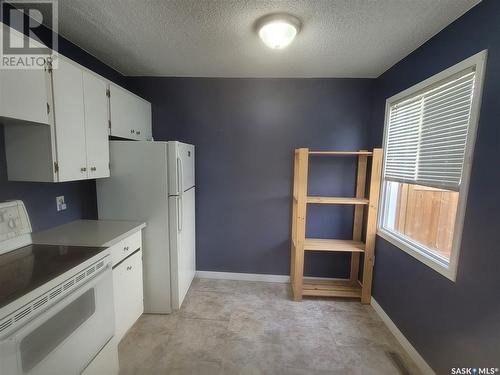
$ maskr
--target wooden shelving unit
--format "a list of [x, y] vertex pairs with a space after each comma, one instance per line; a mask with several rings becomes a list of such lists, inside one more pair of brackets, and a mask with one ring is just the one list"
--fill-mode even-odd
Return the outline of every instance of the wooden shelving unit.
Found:
[[362, 293], [362, 288], [360, 284], [352, 282], [349, 280], [337, 280], [333, 281], [317, 280], [309, 280], [304, 282], [302, 292], [302, 296], [309, 296], [332, 297], [339, 297], [360, 298]]
[[304, 245], [304, 250], [315, 251], [326, 251], [349, 252], [364, 252], [364, 248], [365, 246], [363, 242], [350, 240], [326, 239], [309, 238], [305, 238]]
[[[360, 298], [362, 303], [366, 304], [370, 303], [377, 217], [382, 163], [382, 149], [375, 149], [371, 152], [364, 150], [350, 152], [328, 151], [311, 151], [305, 147], [295, 150], [293, 196], [292, 223], [292, 236], [291, 279], [292, 291], [294, 300], [299, 301], [305, 296], [339, 297]], [[309, 156], [337, 156], [358, 157], [355, 197], [328, 197], [308, 196], [308, 172]], [[305, 238], [307, 204], [354, 205], [353, 231], [352, 240]], [[322, 280], [304, 280], [303, 273], [305, 251], [351, 252], [351, 267], [349, 279], [332, 281]], [[368, 157], [372, 157], [371, 169], [369, 185], [369, 196], [365, 199], [365, 193], [367, 181], [367, 173]], [[362, 281], [358, 280], [361, 255], [363, 253], [363, 276]], [[365, 207], [367, 212], [365, 237], [363, 242], [362, 235]]]
[[307, 196], [307, 203], [324, 204], [342, 204], [347, 205], [351, 204], [358, 205], [367, 205], [369, 202], [369, 200], [364, 198], [337, 197], [327, 197]]

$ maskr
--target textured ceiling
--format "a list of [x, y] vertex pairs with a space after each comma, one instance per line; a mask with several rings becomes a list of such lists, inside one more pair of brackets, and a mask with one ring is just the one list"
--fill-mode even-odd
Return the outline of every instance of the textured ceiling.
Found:
[[[129, 75], [228, 77], [376, 77], [479, 2], [481, 0], [306, 0], [289, 1], [201, 0], [59, 0], [59, 30], [61, 34], [122, 73]], [[285, 50], [269, 50], [258, 38], [254, 29], [255, 22], [259, 17], [274, 12], [287, 12], [300, 18], [304, 26], [295, 41]]]

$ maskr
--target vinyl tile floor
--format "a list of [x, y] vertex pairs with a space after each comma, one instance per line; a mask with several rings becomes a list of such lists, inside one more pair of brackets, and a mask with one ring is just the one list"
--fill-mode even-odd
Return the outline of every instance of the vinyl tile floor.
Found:
[[359, 300], [331, 299], [304, 299], [301, 303], [290, 300], [289, 284], [205, 279], [195, 279], [180, 310], [169, 315], [143, 315], [130, 330], [119, 345], [120, 374], [137, 374], [238, 375], [281, 374], [285, 375], [312, 374], [342, 374], [363, 375], [420, 374], [417, 368], [370, 306], [361, 305]]

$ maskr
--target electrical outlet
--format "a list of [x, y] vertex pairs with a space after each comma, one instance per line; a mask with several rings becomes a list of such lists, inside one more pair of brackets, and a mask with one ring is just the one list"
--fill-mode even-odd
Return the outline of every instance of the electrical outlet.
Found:
[[58, 196], [56, 197], [56, 201], [57, 211], [59, 211], [66, 210], [67, 206], [65, 202], [65, 200], [64, 196]]

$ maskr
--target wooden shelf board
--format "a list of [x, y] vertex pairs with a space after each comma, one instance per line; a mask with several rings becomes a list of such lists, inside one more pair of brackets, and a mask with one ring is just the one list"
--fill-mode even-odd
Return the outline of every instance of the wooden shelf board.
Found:
[[304, 244], [304, 250], [315, 251], [322, 251], [355, 252], [364, 252], [365, 246], [363, 242], [348, 240], [328, 239], [306, 238]]
[[329, 197], [311, 196], [307, 196], [307, 203], [316, 204], [342, 204], [347, 205], [351, 204], [358, 205], [367, 205], [369, 202], [369, 200], [364, 198], [346, 197]]
[[350, 152], [334, 151], [309, 151], [309, 155], [317, 155], [344, 156], [356, 156], [360, 155], [365, 156], [370, 156], [374, 153], [367, 151], [354, 151]]
[[361, 298], [361, 288], [357, 282], [353, 282], [349, 280], [324, 280], [304, 279], [302, 291], [302, 296], [313, 296], [336, 297], [342, 297]]

